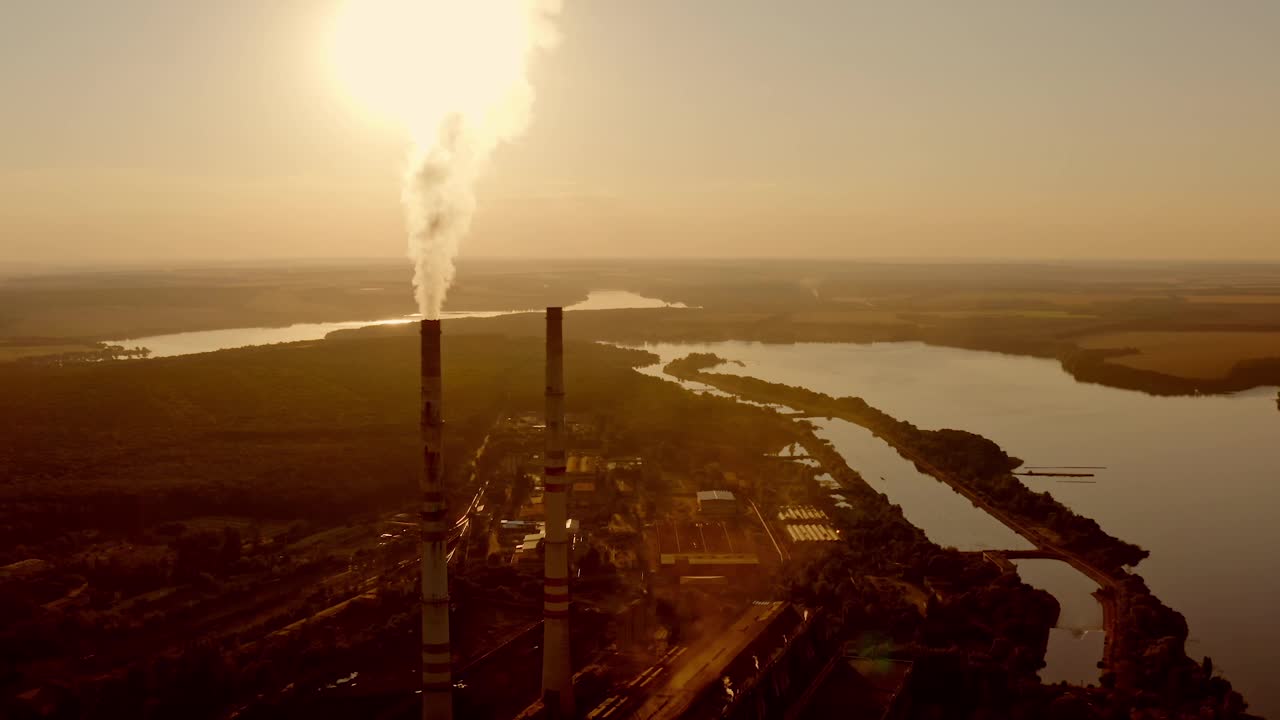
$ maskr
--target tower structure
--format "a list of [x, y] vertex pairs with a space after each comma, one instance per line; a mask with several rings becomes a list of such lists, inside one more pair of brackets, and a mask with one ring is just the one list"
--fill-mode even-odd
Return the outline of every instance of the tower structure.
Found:
[[543, 705], [547, 720], [569, 720], [575, 716], [570, 653], [569, 608], [570, 602], [569, 586], [568, 487], [566, 475], [564, 408], [562, 307], [548, 307], [546, 311], [546, 359], [545, 414], [546, 440], [544, 474], [545, 538], [544, 605]]
[[422, 667], [422, 720], [452, 720], [452, 699], [451, 654], [449, 638], [449, 603], [447, 569], [445, 549], [448, 531], [443, 483], [442, 439], [443, 435], [442, 401], [441, 320], [423, 319], [420, 328], [421, 352], [421, 429], [424, 457], [424, 469], [420, 483]]

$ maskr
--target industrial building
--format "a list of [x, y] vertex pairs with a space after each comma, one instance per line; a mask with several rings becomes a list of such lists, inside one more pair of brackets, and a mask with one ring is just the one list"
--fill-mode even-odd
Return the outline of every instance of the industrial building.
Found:
[[698, 513], [704, 517], [727, 518], [737, 515], [739, 511], [738, 502], [733, 493], [725, 490], [704, 490], [696, 493], [697, 507]]
[[[530, 532], [528, 527], [523, 527], [530, 523], [521, 523], [523, 535], [519, 538], [512, 555], [511, 565], [535, 565], [543, 561], [542, 548], [547, 536], [544, 522], [532, 523], [535, 529]], [[566, 530], [571, 551], [576, 545], [581, 532], [580, 520], [570, 518], [566, 523]]]
[[824, 523], [829, 522], [829, 518], [825, 512], [811, 505], [790, 505], [779, 508], [777, 518], [779, 522], [786, 523], [803, 522], [812, 523], [819, 522]]
[[840, 539], [839, 533], [833, 526], [827, 513], [811, 505], [790, 505], [779, 508], [776, 517], [782, 528], [785, 537], [793, 544], [834, 542]]
[[832, 542], [840, 540], [838, 533], [828, 525], [820, 524], [789, 524], [784, 527], [789, 540], [794, 543], [819, 542]]

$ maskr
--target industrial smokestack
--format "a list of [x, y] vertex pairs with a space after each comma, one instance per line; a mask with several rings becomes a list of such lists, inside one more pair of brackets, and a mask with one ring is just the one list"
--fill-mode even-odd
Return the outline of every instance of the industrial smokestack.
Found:
[[452, 702], [451, 653], [449, 639], [449, 604], [446, 554], [447, 522], [442, 479], [442, 452], [443, 422], [442, 417], [441, 326], [439, 320], [428, 319], [421, 322], [421, 426], [424, 454], [424, 472], [420, 483], [421, 501], [420, 519], [421, 541], [422, 672], [422, 720], [452, 720]]
[[568, 720], [574, 717], [574, 703], [570, 654], [569, 612], [569, 585], [567, 517], [568, 487], [565, 474], [566, 458], [564, 437], [562, 307], [548, 307], [546, 311], [546, 441], [544, 482], [545, 532], [543, 699], [545, 717], [551, 720]]

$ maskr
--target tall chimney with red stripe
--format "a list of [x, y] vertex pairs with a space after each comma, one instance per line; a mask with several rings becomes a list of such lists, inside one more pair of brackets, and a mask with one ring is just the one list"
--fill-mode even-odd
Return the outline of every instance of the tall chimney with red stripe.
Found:
[[567, 498], [569, 489], [565, 473], [566, 459], [565, 447], [562, 320], [562, 307], [548, 307], [546, 311], [546, 370], [545, 409], [546, 439], [544, 485], [545, 528], [543, 701], [545, 716], [548, 720], [569, 720], [575, 716], [570, 653], [569, 610], [569, 551]]
[[420, 483], [421, 504], [420, 515], [421, 548], [422, 668], [422, 720], [452, 720], [452, 700], [451, 655], [449, 637], [449, 603], [446, 554], [445, 550], [448, 532], [442, 473], [443, 468], [442, 453], [443, 425], [442, 413], [441, 330], [440, 320], [424, 319], [421, 323], [421, 429], [424, 453], [424, 471]]

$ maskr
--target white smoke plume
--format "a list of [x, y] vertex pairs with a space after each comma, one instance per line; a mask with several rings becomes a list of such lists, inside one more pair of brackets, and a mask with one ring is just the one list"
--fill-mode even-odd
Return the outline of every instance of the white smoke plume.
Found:
[[[455, 261], [461, 242], [469, 231], [476, 208], [476, 184], [496, 147], [521, 135], [529, 125], [534, 93], [526, 72], [529, 57], [535, 49], [552, 47], [555, 41], [552, 19], [559, 10], [559, 0], [446, 0], [453, 3], [489, 4], [494, 23], [518, 23], [523, 27], [513, 34], [507, 26], [502, 33], [503, 41], [524, 43], [523, 47], [503, 49], [519, 55], [519, 71], [507, 77], [505, 87], [490, 89], [482, 94], [487, 99], [479, 106], [449, 108], [438, 124], [433, 137], [416, 137], [405, 174], [402, 192], [408, 232], [409, 254], [415, 265], [414, 284], [420, 312], [427, 318], [438, 318], [455, 274]], [[432, 92], [432, 87], [406, 88], [406, 92]], [[484, 32], [483, 25], [471, 29]]]
[[485, 158], [492, 149], [478, 146], [484, 139], [470, 136], [462, 118], [455, 115], [440, 130], [440, 135], [434, 146], [415, 146], [409, 159], [403, 183], [402, 194], [409, 240], [408, 253], [414, 264], [413, 282], [419, 310], [427, 318], [438, 318], [447, 292], [455, 276], [455, 260], [461, 240], [468, 234], [476, 204], [474, 186]]
[[420, 312], [427, 318], [438, 318], [454, 274], [459, 245], [468, 233], [476, 208], [475, 186], [496, 147], [521, 135], [529, 124], [534, 94], [527, 68], [535, 50], [553, 48], [557, 39], [553, 22], [560, 9], [560, 0], [349, 0], [338, 22], [334, 48], [342, 81], [366, 104], [388, 112], [409, 131], [414, 143], [403, 179], [402, 194], [409, 238], [409, 254], [415, 264], [414, 283]]

